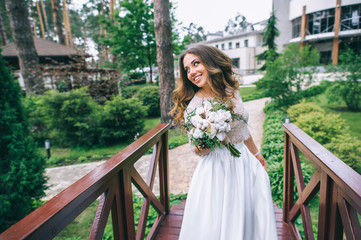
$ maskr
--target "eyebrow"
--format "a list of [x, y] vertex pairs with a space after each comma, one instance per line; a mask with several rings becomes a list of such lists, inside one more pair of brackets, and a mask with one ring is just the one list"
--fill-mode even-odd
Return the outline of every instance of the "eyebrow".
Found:
[[[192, 64], [199, 59], [196, 58], [192, 60], [191, 63]], [[184, 67], [185, 71], [188, 67], [186, 66]]]

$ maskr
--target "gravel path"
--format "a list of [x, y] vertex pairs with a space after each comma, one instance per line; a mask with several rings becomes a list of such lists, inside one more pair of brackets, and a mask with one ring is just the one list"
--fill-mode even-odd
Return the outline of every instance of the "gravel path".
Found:
[[[188, 189], [194, 169], [195, 169], [199, 160], [199, 157], [189, 151], [189, 145], [185, 144], [169, 151], [169, 170], [170, 192], [175, 194], [182, 193], [186, 193]], [[90, 163], [52, 168], [46, 169], [46, 174], [49, 178], [48, 183], [49, 188], [45, 191], [46, 197], [42, 200], [49, 200], [63, 190], [72, 184], [103, 163], [104, 162], [94, 162]], [[261, 99], [250, 101], [244, 103], [245, 107], [249, 112], [250, 116], [249, 121], [249, 126], [251, 130], [252, 136], [257, 146], [260, 148], [262, 142], [263, 126], [265, 115], [263, 112], [263, 108], [268, 98]], [[134, 165], [142, 177], [146, 179], [150, 162], [151, 155], [145, 155]], [[157, 195], [159, 191], [158, 181], [157, 178], [154, 185], [154, 191]]]

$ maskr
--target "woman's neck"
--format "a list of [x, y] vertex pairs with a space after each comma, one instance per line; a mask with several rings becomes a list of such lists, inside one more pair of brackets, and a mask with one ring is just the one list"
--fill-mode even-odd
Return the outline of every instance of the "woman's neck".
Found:
[[198, 97], [205, 98], [212, 98], [213, 96], [212, 92], [209, 86], [207, 85], [208, 86], [203, 86], [203, 87], [199, 89], [197, 93]]

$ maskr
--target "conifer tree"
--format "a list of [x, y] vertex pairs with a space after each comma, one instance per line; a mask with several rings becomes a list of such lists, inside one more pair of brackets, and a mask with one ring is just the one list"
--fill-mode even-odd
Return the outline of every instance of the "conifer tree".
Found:
[[278, 56], [277, 50], [277, 46], [275, 42], [276, 37], [279, 36], [279, 31], [276, 26], [277, 20], [277, 19], [273, 10], [271, 14], [271, 15], [267, 22], [264, 35], [264, 42], [262, 46], [268, 47], [267, 48], [267, 50], [260, 54], [256, 56], [258, 61], [259, 60], [266, 60], [266, 62], [261, 68], [261, 70], [266, 70], [267, 68], [267, 62], [269, 61], [273, 62]]
[[5, 65], [5, 62], [0, 53], [0, 180], [0, 232], [4, 231], [8, 227], [28, 214], [34, 209], [34, 203], [41, 198], [44, 194], [46, 179], [44, 175], [45, 165], [45, 158], [38, 153], [34, 142], [31, 138], [23, 107], [21, 102], [22, 94], [19, 84], [14, 78], [9, 70]]

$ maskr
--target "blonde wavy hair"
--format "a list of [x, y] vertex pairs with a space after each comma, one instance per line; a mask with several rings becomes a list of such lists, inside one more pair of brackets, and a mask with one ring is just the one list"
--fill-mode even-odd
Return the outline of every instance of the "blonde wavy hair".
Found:
[[216, 100], [226, 102], [235, 97], [234, 93], [239, 87], [239, 83], [235, 78], [235, 74], [232, 67], [232, 60], [225, 54], [222, 51], [215, 47], [203, 45], [198, 45], [184, 51], [180, 56], [179, 61], [180, 78], [177, 79], [176, 89], [174, 90], [172, 99], [175, 107], [169, 112], [173, 117], [175, 122], [179, 125], [181, 125], [184, 119], [183, 118], [184, 112], [192, 98], [193, 98], [197, 91], [201, 89], [195, 85], [188, 79], [186, 70], [184, 69], [184, 65], [183, 61], [186, 54], [193, 54], [199, 57], [200, 62], [205, 66], [209, 76], [208, 83], [211, 89], [213, 95]]

